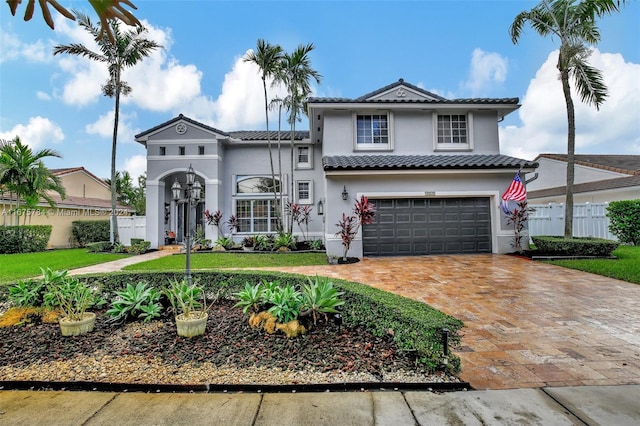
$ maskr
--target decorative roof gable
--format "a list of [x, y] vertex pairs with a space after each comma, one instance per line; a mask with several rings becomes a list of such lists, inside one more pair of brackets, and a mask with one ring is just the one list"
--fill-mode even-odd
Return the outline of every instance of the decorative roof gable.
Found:
[[377, 90], [364, 95], [356, 99], [358, 101], [375, 101], [379, 100], [394, 101], [445, 101], [446, 99], [442, 97], [406, 82], [401, 77], [398, 81]]
[[229, 136], [228, 133], [202, 123], [181, 114], [179, 116], [169, 120], [143, 132], [135, 135], [135, 141], [145, 144], [149, 137], [169, 127], [176, 125], [181, 122], [185, 124], [197, 127], [203, 130], [224, 136]]

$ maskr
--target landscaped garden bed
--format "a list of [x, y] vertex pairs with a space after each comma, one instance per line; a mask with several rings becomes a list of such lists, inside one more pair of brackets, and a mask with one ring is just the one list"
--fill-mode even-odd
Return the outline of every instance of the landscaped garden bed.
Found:
[[[457, 344], [462, 323], [421, 303], [355, 283], [334, 281], [344, 300], [338, 315], [319, 315], [314, 326], [310, 317], [304, 322], [310, 331], [293, 339], [280, 332], [269, 334], [263, 329], [249, 326], [248, 315], [234, 305], [238, 300], [237, 295], [248, 283], [278, 281], [284, 286], [305, 283], [307, 278], [283, 274], [271, 274], [206, 272], [193, 275], [209, 295], [223, 296], [208, 309], [207, 329], [204, 335], [191, 338], [177, 337], [172, 313], [165, 308], [159, 317], [147, 322], [129, 320], [125, 324], [110, 322], [105, 307], [98, 309], [95, 330], [79, 336], [61, 337], [57, 324], [43, 323], [35, 315], [23, 324], [0, 328], [0, 381], [83, 382], [149, 384], [223, 384], [272, 385], [370, 383], [450, 383], [459, 381], [455, 376], [459, 363], [456, 357], [443, 358], [442, 328], [448, 328], [451, 346]], [[108, 298], [129, 283], [144, 282], [159, 288], [167, 285], [169, 278], [182, 279], [179, 273], [120, 273], [93, 277], [87, 282], [99, 284], [102, 296]], [[222, 292], [219, 286], [223, 281], [227, 284]]]

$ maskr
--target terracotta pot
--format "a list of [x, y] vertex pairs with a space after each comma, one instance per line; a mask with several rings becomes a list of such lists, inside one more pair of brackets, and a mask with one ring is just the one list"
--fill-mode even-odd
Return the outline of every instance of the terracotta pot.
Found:
[[59, 321], [62, 336], [72, 336], [84, 334], [89, 332], [93, 330], [95, 325], [96, 317], [95, 313], [91, 312], [85, 312], [83, 315], [83, 319], [79, 321], [72, 321], [65, 317], [61, 318]]
[[189, 318], [185, 318], [184, 314], [180, 314], [175, 317], [177, 332], [178, 336], [185, 337], [192, 337], [204, 334], [205, 333], [208, 316], [207, 312], [199, 312], [192, 314], [193, 316]]

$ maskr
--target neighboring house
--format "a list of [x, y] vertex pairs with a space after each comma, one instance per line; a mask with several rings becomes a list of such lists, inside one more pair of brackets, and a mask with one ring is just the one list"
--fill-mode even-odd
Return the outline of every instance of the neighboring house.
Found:
[[[56, 208], [52, 208], [46, 203], [39, 204], [40, 210], [26, 212], [26, 225], [52, 225], [52, 233], [48, 244], [48, 248], [55, 248], [68, 247], [72, 245], [72, 222], [80, 220], [108, 220], [111, 210], [111, 198], [110, 187], [107, 183], [82, 167], [51, 169], [54, 175], [58, 177], [66, 192], [66, 196], [63, 201], [57, 192], [51, 195], [56, 204]], [[132, 208], [118, 204], [118, 215], [128, 215], [134, 213]], [[2, 210], [6, 212], [11, 208], [9, 200], [1, 200]], [[24, 223], [25, 217], [21, 215], [20, 224]]]
[[[376, 204], [375, 223], [365, 226], [352, 246], [349, 256], [410, 255], [456, 253], [501, 253], [511, 251], [513, 233], [499, 207], [500, 196], [520, 169], [525, 173], [535, 171], [536, 163], [499, 154], [498, 122], [519, 107], [518, 99], [446, 99], [401, 80], [356, 99], [334, 98], [310, 98], [307, 107], [311, 131], [295, 133], [295, 173], [290, 177], [289, 131], [281, 134], [284, 200], [313, 205], [310, 238], [324, 238], [329, 255], [342, 255], [341, 239], [335, 235], [343, 213], [351, 214], [355, 200], [364, 194]], [[246, 235], [274, 232], [274, 209], [279, 208], [273, 200], [266, 131], [224, 132], [181, 115], [135, 136], [147, 149], [147, 238], [155, 248], [163, 244], [165, 231], [176, 230], [179, 240], [184, 233], [185, 204], [172, 200], [171, 187], [175, 179], [184, 184], [186, 168], [191, 164], [204, 191], [203, 202], [192, 208], [198, 225], [202, 225], [204, 210], [222, 210], [226, 219], [233, 213], [241, 222], [235, 236], [236, 242]], [[211, 226], [204, 226], [207, 237], [215, 240], [218, 232]], [[275, 148], [278, 133], [274, 131], [271, 136]], [[274, 160], [277, 171], [278, 155], [274, 148]], [[293, 195], [289, 189], [292, 178], [294, 182]]]
[[[575, 155], [574, 202], [579, 203], [599, 203], [640, 198], [640, 155]], [[537, 171], [538, 177], [528, 184], [528, 199], [531, 204], [554, 203], [564, 203], [566, 199], [566, 180], [567, 154], [541, 154], [534, 160], [540, 164]]]

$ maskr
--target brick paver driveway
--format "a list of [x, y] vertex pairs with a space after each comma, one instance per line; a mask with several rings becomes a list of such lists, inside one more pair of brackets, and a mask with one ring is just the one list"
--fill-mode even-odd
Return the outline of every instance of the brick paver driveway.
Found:
[[439, 256], [372, 258], [350, 265], [332, 265], [269, 269], [313, 275], [329, 276], [363, 283], [421, 301], [464, 321], [466, 326], [461, 347], [455, 351], [462, 359], [462, 378], [477, 389], [490, 389], [556, 386], [640, 384], [640, 285], [625, 282], [505, 255], [460, 255], [456, 256]]

